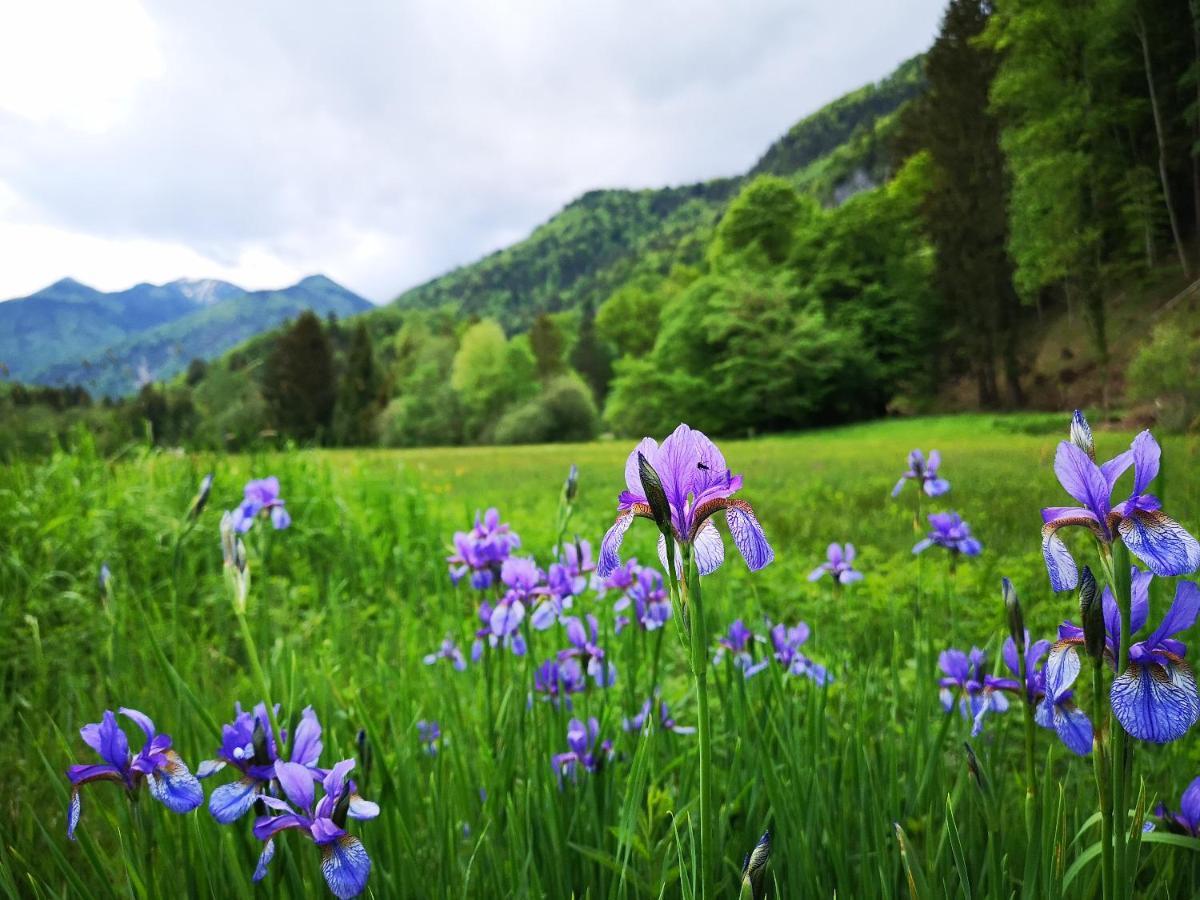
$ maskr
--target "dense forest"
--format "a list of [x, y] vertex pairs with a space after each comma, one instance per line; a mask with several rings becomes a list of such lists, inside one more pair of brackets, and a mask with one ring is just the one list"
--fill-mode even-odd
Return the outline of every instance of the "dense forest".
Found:
[[712, 433], [733, 435], [800, 428], [933, 408], [1041, 408], [1086, 401], [1112, 408], [1151, 410], [1167, 428], [1193, 425], [1200, 410], [1200, 299], [1184, 290], [1196, 277], [1200, 207], [1200, 0], [1096, 0], [1092, 2], [951, 0], [932, 48], [882, 82], [851, 93], [797, 124], [744, 176], [655, 191], [594, 191], [578, 199], [520, 243], [403, 294], [387, 307], [340, 321], [307, 315], [121, 404], [10, 387], [1, 399], [33, 445], [81, 420], [96, 434], [149, 436], [161, 443], [242, 449], [263, 441], [404, 445], [581, 440], [603, 433], [659, 433], [681, 419]]

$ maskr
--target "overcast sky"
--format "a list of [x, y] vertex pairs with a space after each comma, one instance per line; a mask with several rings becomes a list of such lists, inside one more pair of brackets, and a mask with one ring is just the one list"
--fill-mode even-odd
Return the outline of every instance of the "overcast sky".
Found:
[[0, 9], [0, 298], [27, 294], [67, 274], [106, 291], [182, 277], [223, 277], [250, 289], [279, 286], [320, 271], [376, 302], [518, 239], [590, 187], [660, 187], [740, 172], [795, 121], [846, 91], [887, 74], [899, 62], [929, 46], [945, 0], [679, 0], [442, 0], [342, 3], [259, 0], [252, 2], [41, 0]]

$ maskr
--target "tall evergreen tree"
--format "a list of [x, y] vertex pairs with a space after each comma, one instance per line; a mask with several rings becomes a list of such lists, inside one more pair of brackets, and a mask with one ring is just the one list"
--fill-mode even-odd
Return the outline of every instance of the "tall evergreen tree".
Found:
[[376, 436], [376, 417], [380, 409], [380, 383], [375, 362], [372, 340], [365, 324], [360, 323], [353, 332], [344, 370], [340, 379], [334, 418], [334, 437], [339, 444], [349, 446], [361, 446], [373, 443]]
[[319, 318], [312, 311], [306, 311], [281, 333], [266, 363], [262, 388], [271, 423], [281, 434], [303, 441], [320, 440], [328, 431], [331, 423], [336, 391], [330, 342]]
[[599, 338], [596, 327], [596, 317], [593, 305], [590, 300], [585, 303], [582, 313], [578, 337], [572, 350], [570, 362], [573, 368], [581, 375], [592, 391], [597, 407], [602, 408], [613, 374], [612, 353]]
[[565, 347], [562, 333], [552, 318], [546, 313], [540, 313], [534, 321], [529, 333], [530, 345], [536, 361], [538, 376], [544, 381], [562, 372], [564, 367], [563, 355]]

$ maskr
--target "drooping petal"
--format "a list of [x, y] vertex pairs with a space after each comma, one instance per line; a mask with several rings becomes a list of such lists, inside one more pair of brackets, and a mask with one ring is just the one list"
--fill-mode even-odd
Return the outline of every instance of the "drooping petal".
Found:
[[1045, 691], [1047, 702], [1054, 703], [1072, 688], [1080, 672], [1081, 664], [1074, 642], [1060, 642], [1052, 648], [1045, 666]]
[[76, 840], [75, 833], [77, 827], [81, 816], [81, 804], [80, 795], [78, 789], [73, 789], [70, 798], [67, 815], [67, 835], [70, 840]]
[[256, 883], [262, 880], [268, 874], [268, 867], [275, 853], [275, 847], [273, 838], [269, 838], [265, 844], [257, 862], [255, 870], [253, 874], [252, 881]]
[[229, 824], [237, 820], [253, 807], [257, 793], [256, 788], [259, 783], [256, 779], [248, 777], [217, 787], [210, 796], [208, 807], [210, 813], [219, 824]]
[[931, 497], [936, 497], [946, 494], [950, 489], [950, 485], [947, 480], [939, 478], [935, 478], [925, 481], [923, 489], [927, 496]]
[[815, 582], [825, 575], [827, 571], [826, 565], [824, 564], [814, 569], [808, 576], [808, 581]]
[[154, 723], [144, 714], [139, 711], [130, 708], [120, 707], [118, 712], [135, 722], [141, 729], [144, 733], [147, 742], [153, 740], [157, 733]]
[[1118, 530], [1122, 539], [1132, 554], [1144, 563], [1154, 574], [1162, 576], [1187, 575], [1200, 568], [1200, 543], [1177, 522], [1160, 511], [1134, 509], [1118, 523]]
[[366, 800], [356, 793], [351, 795], [348, 811], [348, 815], [352, 818], [359, 820], [366, 820], [374, 818], [378, 816], [380, 812], [379, 806], [374, 802]]
[[321, 845], [322, 858], [321, 868], [328, 885], [333, 894], [341, 900], [348, 900], [360, 894], [366, 887], [371, 867], [371, 861], [363, 845], [354, 835], [343, 834], [334, 840]]
[[1126, 732], [1138, 739], [1156, 743], [1166, 743], [1182, 737], [1200, 716], [1200, 703], [1197, 699], [1195, 679], [1184, 663], [1162, 665], [1150, 663], [1145, 665], [1131, 665], [1127, 671], [1112, 682], [1110, 697], [1114, 714]]
[[921, 553], [933, 545], [934, 541], [928, 537], [917, 542], [912, 549], [912, 553], [915, 555]]
[[1196, 777], [1189, 785], [1181, 797], [1181, 806], [1180, 810], [1183, 815], [1192, 825], [1193, 830], [1200, 821], [1200, 777]]
[[634, 518], [634, 513], [630, 511], [619, 514], [614, 523], [607, 531], [601, 543], [597, 565], [597, 573], [600, 578], [608, 578], [621, 565], [619, 551], [624, 535]]
[[322, 729], [316, 714], [310, 705], [302, 711], [300, 723], [295, 730], [291, 755], [291, 761], [306, 766], [316, 765], [323, 747], [321, 738]]
[[271, 508], [270, 515], [273, 526], [277, 530], [286, 530], [290, 525], [292, 520], [284, 505], [276, 505]]
[[166, 762], [147, 775], [147, 784], [152, 796], [173, 812], [185, 813], [195, 809], [203, 803], [204, 797], [203, 789], [198, 780], [173, 750], [165, 751]]
[[1054, 705], [1054, 729], [1065, 746], [1077, 755], [1084, 756], [1091, 752], [1093, 743], [1093, 726], [1088, 716], [1071, 703]]
[[198, 778], [204, 779], [223, 769], [226, 765], [225, 760], [214, 759], [202, 761], [198, 767], [196, 774]]
[[731, 534], [735, 544], [742, 555], [750, 571], [759, 571], [774, 560], [774, 554], [750, 505], [740, 500], [730, 500], [726, 515]]
[[717, 529], [710, 519], [701, 526], [693, 541], [693, 551], [697, 569], [700, 575], [709, 575], [722, 565], [724, 557], [723, 541]]
[[107, 764], [91, 764], [87, 765], [74, 765], [68, 768], [67, 773], [68, 778], [72, 785], [77, 786], [97, 780], [123, 781], [124, 777], [121, 769]]
[[314, 794], [314, 783], [311, 771], [305, 766], [298, 763], [277, 760], [274, 767], [275, 776], [287, 797], [295, 807], [301, 810], [311, 810], [313, 806]]
[[1044, 525], [1042, 531], [1042, 551], [1045, 564], [1052, 588], [1056, 592], [1071, 590], [1078, 586], [1078, 569], [1072, 554], [1057, 533], [1060, 526], [1052, 522]]
[[908, 476], [902, 476], [895, 485], [892, 491], [892, 497], [897, 497], [908, 480]]
[[838, 577], [838, 581], [843, 585], [846, 585], [857, 582], [863, 579], [863, 573], [856, 570], [848, 569], [842, 571]]

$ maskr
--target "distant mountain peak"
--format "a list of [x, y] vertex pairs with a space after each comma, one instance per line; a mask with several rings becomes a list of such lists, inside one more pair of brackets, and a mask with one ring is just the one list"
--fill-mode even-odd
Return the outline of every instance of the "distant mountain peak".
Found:
[[176, 290], [179, 294], [200, 305], [210, 305], [221, 301], [230, 297], [246, 293], [245, 290], [231, 283], [217, 279], [197, 279], [179, 278], [163, 286]]
[[308, 288], [333, 288], [345, 290], [342, 286], [324, 274], [318, 273], [304, 277], [296, 285]]

